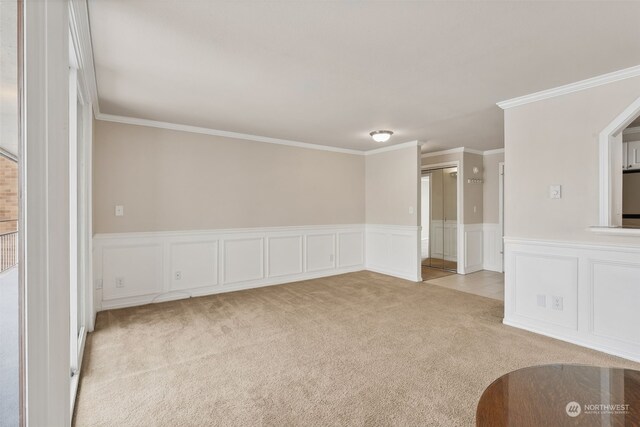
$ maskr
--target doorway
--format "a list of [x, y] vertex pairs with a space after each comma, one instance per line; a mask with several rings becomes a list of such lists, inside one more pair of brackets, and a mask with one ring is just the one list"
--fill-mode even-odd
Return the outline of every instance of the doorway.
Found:
[[428, 229], [428, 234], [422, 236], [422, 266], [431, 269], [452, 272], [457, 272], [457, 235], [458, 221], [457, 214], [458, 208], [457, 204], [458, 168], [454, 166], [427, 170], [422, 172], [422, 198], [428, 200], [428, 204], [423, 202], [423, 215], [422, 219], [423, 229]]

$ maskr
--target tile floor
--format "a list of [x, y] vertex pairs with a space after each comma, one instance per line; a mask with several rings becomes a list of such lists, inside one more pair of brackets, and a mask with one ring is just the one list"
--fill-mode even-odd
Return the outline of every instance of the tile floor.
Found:
[[426, 284], [435, 285], [490, 298], [504, 301], [504, 274], [491, 271], [484, 270], [464, 275], [455, 274], [433, 279], [429, 279], [424, 282]]

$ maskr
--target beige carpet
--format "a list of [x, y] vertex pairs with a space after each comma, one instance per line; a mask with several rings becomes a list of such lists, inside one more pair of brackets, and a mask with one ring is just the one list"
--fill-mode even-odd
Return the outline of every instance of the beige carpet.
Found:
[[502, 374], [525, 366], [561, 362], [640, 368], [638, 364], [502, 325], [502, 302], [423, 283], [417, 284], [365, 271], [330, 278], [99, 313], [95, 332], [89, 335], [75, 417], [76, 426], [261, 426], [363, 426], [405, 425], [458, 426], [473, 425], [476, 404], [484, 388]]

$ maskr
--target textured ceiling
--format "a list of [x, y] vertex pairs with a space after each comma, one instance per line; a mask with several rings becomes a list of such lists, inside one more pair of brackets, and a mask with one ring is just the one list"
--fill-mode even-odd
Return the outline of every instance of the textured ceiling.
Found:
[[[640, 2], [414, 2], [384, 1], [300, 2], [88, 0], [101, 112], [346, 148], [366, 150], [417, 139], [427, 141], [426, 151], [465, 146], [479, 150], [503, 147], [502, 113], [496, 102], [640, 64]], [[367, 134], [374, 129], [392, 129], [396, 133], [386, 145], [373, 142]]]

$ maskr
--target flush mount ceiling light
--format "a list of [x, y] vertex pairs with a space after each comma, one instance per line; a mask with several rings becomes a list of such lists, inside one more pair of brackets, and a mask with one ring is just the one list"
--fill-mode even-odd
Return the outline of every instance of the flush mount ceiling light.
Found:
[[370, 136], [377, 142], [387, 142], [393, 133], [393, 132], [389, 130], [377, 130], [379, 131], [374, 131], [370, 132]]

